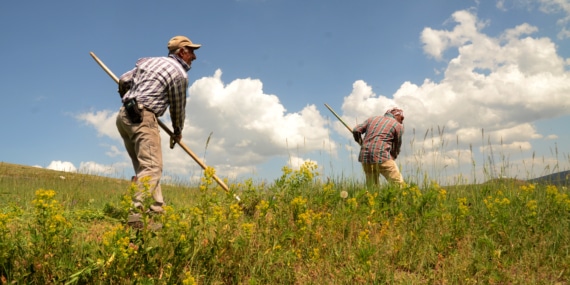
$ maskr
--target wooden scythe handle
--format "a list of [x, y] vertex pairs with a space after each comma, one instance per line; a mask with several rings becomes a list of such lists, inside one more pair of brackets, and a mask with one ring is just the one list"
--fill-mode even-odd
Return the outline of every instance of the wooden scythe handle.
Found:
[[325, 103], [324, 105], [328, 108], [339, 121], [352, 133], [352, 130], [340, 117], [329, 105]]

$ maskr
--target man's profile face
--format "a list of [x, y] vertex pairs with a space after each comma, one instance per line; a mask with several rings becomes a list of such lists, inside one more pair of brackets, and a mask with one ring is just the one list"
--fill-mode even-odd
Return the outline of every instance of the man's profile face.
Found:
[[395, 115], [396, 120], [401, 124], [403, 124], [404, 116], [400, 115]]
[[184, 47], [183, 50], [184, 51], [180, 53], [180, 57], [189, 65], [191, 65], [192, 61], [196, 59], [197, 58], [194, 52], [195, 49], [188, 47]]

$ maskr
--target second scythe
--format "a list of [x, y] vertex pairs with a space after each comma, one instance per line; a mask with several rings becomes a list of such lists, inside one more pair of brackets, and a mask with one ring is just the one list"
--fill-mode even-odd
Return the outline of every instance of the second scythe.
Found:
[[[119, 80], [117, 76], [92, 52], [89, 53], [93, 58], [108, 75], [118, 84]], [[177, 141], [180, 147], [188, 154], [205, 170], [207, 167], [185, 144], [181, 141]], [[160, 120], [157, 119], [160, 126], [171, 138], [175, 134]], [[213, 175], [214, 180], [227, 192], [230, 191], [227, 185], [220, 179], [215, 175]], [[240, 198], [235, 195], [234, 196], [239, 202]]]
[[340, 117], [329, 105], [325, 103], [324, 105], [328, 108], [331, 112], [349, 131], [350, 132], [352, 133], [352, 130]]

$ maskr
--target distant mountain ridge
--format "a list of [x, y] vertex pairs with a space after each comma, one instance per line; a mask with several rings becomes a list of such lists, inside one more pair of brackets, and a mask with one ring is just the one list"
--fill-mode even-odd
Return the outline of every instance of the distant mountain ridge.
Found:
[[550, 184], [558, 186], [566, 186], [566, 187], [570, 186], [570, 170], [566, 171], [564, 171], [532, 179], [526, 180], [529, 182]]

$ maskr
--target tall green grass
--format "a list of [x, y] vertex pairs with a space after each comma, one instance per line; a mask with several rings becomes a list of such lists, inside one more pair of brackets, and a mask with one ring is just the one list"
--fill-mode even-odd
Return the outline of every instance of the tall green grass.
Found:
[[[199, 186], [165, 186], [165, 195], [171, 202], [162, 216], [143, 216], [145, 227], [141, 230], [134, 230], [124, 225], [134, 185], [127, 181], [80, 174], [72, 174], [11, 165], [2, 163], [0, 182], [1, 201], [0, 214], [0, 282], [20, 284], [422, 284], [567, 284], [570, 277], [570, 198], [567, 190], [550, 185], [529, 184], [515, 179], [494, 179], [482, 184], [458, 184], [444, 188], [426, 178], [420, 185], [413, 183], [402, 188], [389, 185], [366, 189], [363, 184], [347, 179], [323, 179], [314, 164], [306, 163], [298, 171], [284, 166], [281, 177], [270, 183], [254, 183], [251, 179], [230, 185], [232, 193], [226, 193], [212, 181], [213, 169], [207, 169]], [[153, 232], [151, 225], [158, 222], [164, 224], [162, 229]]]

